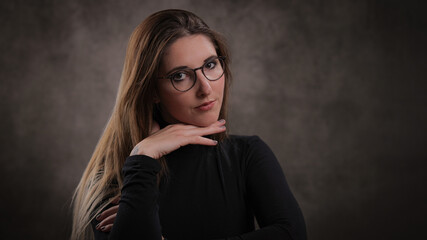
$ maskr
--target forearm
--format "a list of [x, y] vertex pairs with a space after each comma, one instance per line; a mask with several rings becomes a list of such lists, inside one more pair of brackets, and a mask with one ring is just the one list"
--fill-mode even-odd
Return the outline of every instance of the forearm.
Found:
[[303, 240], [307, 239], [305, 223], [302, 212], [288, 185], [285, 177], [280, 165], [272, 152], [266, 144], [259, 139], [254, 139], [250, 154], [250, 163], [248, 166], [247, 179], [248, 199], [251, 205], [260, 227], [259, 230], [244, 234], [235, 239], [251, 240], [260, 239], [290, 239]]
[[161, 239], [161, 230], [158, 212], [158, 207], [157, 202], [159, 194], [157, 184], [157, 174], [160, 169], [160, 166], [157, 161], [146, 156], [136, 156], [128, 157], [123, 168], [124, 181], [116, 219], [115, 219], [113, 227], [109, 234], [100, 233], [95, 231], [95, 236], [96, 240], [105, 239]]

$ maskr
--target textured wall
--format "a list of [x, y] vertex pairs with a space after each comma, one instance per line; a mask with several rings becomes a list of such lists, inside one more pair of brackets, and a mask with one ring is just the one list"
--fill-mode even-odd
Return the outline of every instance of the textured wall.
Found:
[[0, 230], [2, 239], [66, 239], [70, 230], [70, 199], [111, 112], [116, 94], [128, 37], [136, 25], [151, 13], [166, 8], [183, 8], [194, 12], [227, 37], [232, 50], [235, 80], [232, 91], [230, 128], [232, 133], [260, 135], [273, 149], [304, 212], [310, 239], [426, 239], [426, 190], [427, 130], [426, 63], [427, 21], [420, 1], [292, 1], [288, 0], [238, 1], [113, 1], [6, 0], [0, 3], [1, 32], [0, 37], [0, 105], [1, 215]]

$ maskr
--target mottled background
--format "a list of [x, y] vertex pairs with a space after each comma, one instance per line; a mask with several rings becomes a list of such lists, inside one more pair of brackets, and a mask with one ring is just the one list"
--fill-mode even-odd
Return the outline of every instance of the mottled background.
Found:
[[364, 0], [352, 1], [292, 1], [288, 0], [238, 1], [192, 1], [188, 0], [114, 1], [5, 0], [0, 2], [0, 62], [1, 66], [0, 113], [1, 205], [0, 239], [67, 239], [70, 231], [70, 199], [112, 110], [122, 68], [127, 40], [133, 29], [152, 12], [167, 8], [181, 8], [193, 11], [200, 16], [212, 27], [226, 35], [233, 54], [233, 71], [235, 76], [231, 101], [231, 115], [228, 127], [233, 134], [258, 134], [271, 146], [283, 167], [290, 185], [303, 210], [310, 239], [427, 239], [426, 227], [427, 133], [427, 72], [426, 68], [427, 18], [423, 1]]

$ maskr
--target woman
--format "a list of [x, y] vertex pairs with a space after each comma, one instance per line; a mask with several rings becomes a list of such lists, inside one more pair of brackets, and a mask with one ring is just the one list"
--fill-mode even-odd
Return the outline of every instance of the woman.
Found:
[[[223, 39], [194, 14], [183, 10], [164, 10], [151, 15], [135, 29], [130, 39], [117, 98], [113, 113], [77, 188], [74, 199], [73, 239], [86, 239], [92, 235], [91, 223], [95, 239], [189, 239], [306, 239], [305, 225], [300, 209], [288, 187], [281, 168], [270, 149], [257, 137], [227, 136], [225, 124], [228, 92], [231, 79], [228, 51]], [[260, 229], [255, 232], [254, 217], [258, 220]]]

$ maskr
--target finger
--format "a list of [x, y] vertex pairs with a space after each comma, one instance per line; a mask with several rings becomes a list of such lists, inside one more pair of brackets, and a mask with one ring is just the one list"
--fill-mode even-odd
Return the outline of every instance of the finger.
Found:
[[[183, 136], [200, 135], [200, 130], [211, 127], [212, 126], [205, 127], [201, 127], [193, 125], [188, 124], [176, 123], [177, 124], [173, 124], [169, 125], [162, 129], [152, 134], [150, 137], [160, 136], [164, 134], [168, 134], [166, 135], [173, 134], [171, 135], [176, 134]], [[216, 125], [211, 125], [214, 126]]]
[[198, 136], [194, 137], [189, 143], [190, 144], [200, 145], [213, 146], [217, 145], [218, 142], [215, 140], [204, 137]]
[[103, 227], [104, 227], [109, 224], [113, 224], [117, 214], [113, 214], [109, 216], [102, 221], [101, 221], [99, 225], [96, 226], [100, 229]]
[[105, 226], [103, 226], [99, 229], [104, 232], [108, 232], [111, 231], [111, 230], [113, 226], [113, 224], [109, 224]]
[[120, 195], [116, 197], [115, 197], [112, 202], [114, 204], [118, 204], [121, 196]]
[[207, 128], [215, 126], [220, 126], [225, 125], [226, 121], [223, 119], [219, 119], [221, 120], [218, 120], [207, 126], [203, 127], [199, 127], [192, 125], [184, 125], [187, 126], [193, 126], [197, 128]]
[[113, 214], [117, 213], [119, 205], [114, 205], [116, 206], [113, 206], [105, 210], [99, 214], [96, 218], [96, 220], [101, 221], [108, 217], [109, 216]]
[[195, 126], [191, 125], [187, 125], [179, 123], [175, 123], [177, 124], [172, 124], [167, 126], [164, 128], [157, 131], [153, 131], [154, 128], [151, 129], [153, 130], [149, 133], [151, 134], [150, 137], [152, 136], [156, 136], [161, 134], [165, 132], [173, 131], [179, 129], [185, 129], [198, 128]]
[[188, 133], [190, 135], [195, 135], [204, 136], [218, 133], [226, 131], [226, 125], [225, 127], [224, 123], [217, 123], [217, 122], [207, 127], [201, 128], [197, 128], [189, 130]]
[[212, 124], [212, 125], [216, 124], [223, 125], [226, 123], [225, 119], [221, 119], [217, 121]]
[[223, 119], [216, 121], [210, 125], [206, 127], [204, 127], [204, 129], [219, 128], [217, 127], [221, 128], [226, 126], [225, 125], [226, 121]]
[[191, 130], [194, 129], [206, 129], [212, 127], [218, 127], [224, 125], [225, 125], [226, 121], [223, 119], [216, 121], [210, 125], [205, 127], [188, 124], [178, 123], [169, 125], [162, 130], [172, 129], [174, 128], [177, 129]]

